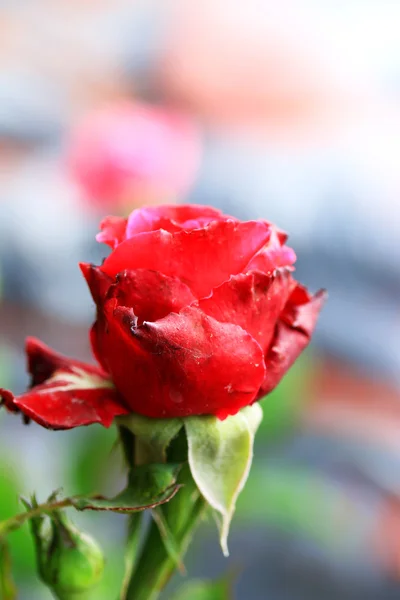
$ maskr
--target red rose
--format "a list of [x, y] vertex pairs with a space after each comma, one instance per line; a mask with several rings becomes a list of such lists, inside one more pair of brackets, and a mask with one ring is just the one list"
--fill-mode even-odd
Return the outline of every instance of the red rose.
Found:
[[[33, 357], [29, 346], [30, 368], [34, 375], [33, 390], [16, 399], [9, 392], [3, 395], [7, 408], [19, 410], [48, 427], [68, 427], [99, 421], [108, 426], [111, 414], [121, 414], [131, 411], [152, 417], [179, 417], [212, 413], [222, 419], [253, 403], [273, 389], [309, 342], [324, 298], [323, 291], [312, 297], [292, 276], [295, 253], [285, 245], [286, 235], [265, 220], [241, 222], [210, 207], [190, 205], [145, 208], [133, 211], [129, 218], [107, 217], [102, 224], [98, 240], [111, 246], [113, 250], [100, 268], [83, 263], [81, 267], [97, 307], [97, 319], [91, 330], [91, 340], [94, 353], [103, 370], [96, 369], [96, 377], [110, 378], [116, 388], [97, 386], [86, 377], [86, 387], [76, 384], [72, 392], [66, 382], [62, 393], [54, 388], [54, 368], [47, 368], [51, 355]], [[74, 418], [63, 421], [55, 418], [59, 410], [67, 411], [67, 406]], [[64, 380], [67, 366], [78, 364], [64, 359]], [[47, 399], [46, 385], [50, 385], [51, 403]], [[41, 380], [35, 379], [39, 363]], [[94, 416], [88, 420], [88, 404]], [[58, 370], [58, 381], [64, 381]]]

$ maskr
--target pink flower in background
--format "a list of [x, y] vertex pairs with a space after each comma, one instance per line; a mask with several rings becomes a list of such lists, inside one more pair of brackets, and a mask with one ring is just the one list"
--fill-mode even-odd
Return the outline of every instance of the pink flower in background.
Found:
[[67, 153], [67, 162], [70, 173], [82, 188], [86, 199], [92, 204], [102, 207], [119, 208], [123, 210], [125, 206], [170, 202], [185, 196], [196, 177], [201, 155], [201, 142], [199, 129], [190, 117], [167, 108], [148, 105], [136, 102], [124, 102], [100, 110], [92, 114], [75, 128], [71, 136]]

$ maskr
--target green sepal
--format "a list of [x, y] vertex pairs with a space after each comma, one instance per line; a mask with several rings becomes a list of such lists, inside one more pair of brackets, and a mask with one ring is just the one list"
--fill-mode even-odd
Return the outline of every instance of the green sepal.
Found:
[[149, 418], [132, 412], [130, 415], [123, 417], [118, 417], [116, 421], [120, 427], [127, 429], [134, 434], [136, 442], [135, 449], [135, 461], [137, 465], [153, 463], [162, 463], [166, 462], [166, 452], [168, 447], [172, 440], [176, 437], [183, 425], [183, 421], [179, 418], [163, 419], [159, 419]]
[[85, 497], [81, 496], [68, 498], [75, 509], [82, 510], [109, 511], [123, 513], [127, 513], [149, 509], [169, 501], [176, 493], [180, 486], [177, 482], [178, 475], [181, 467], [181, 464], [151, 464], [137, 467], [131, 470], [127, 487], [114, 498], [106, 498], [102, 496]]
[[262, 418], [262, 409], [257, 403], [252, 406], [244, 408], [238, 413], [222, 421], [212, 416], [190, 417], [183, 419], [187, 436], [189, 464], [194, 481], [207, 502], [222, 518], [219, 525], [221, 547], [224, 554], [228, 556], [227, 540], [230, 524], [235, 508], [237, 498], [247, 479], [252, 461], [254, 436]]

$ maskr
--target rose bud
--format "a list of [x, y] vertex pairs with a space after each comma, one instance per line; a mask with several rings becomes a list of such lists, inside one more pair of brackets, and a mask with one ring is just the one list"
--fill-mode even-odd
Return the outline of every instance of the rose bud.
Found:
[[32, 529], [35, 539], [39, 571], [42, 579], [59, 600], [85, 600], [91, 597], [91, 592], [101, 579], [104, 568], [104, 558], [101, 550], [93, 538], [86, 534], [81, 532], [69, 521], [64, 513], [57, 511], [50, 515], [50, 526], [48, 530], [43, 531], [43, 523], [33, 525]]
[[5, 406], [12, 411], [19, 411], [43, 425], [52, 428], [67, 428], [99, 422], [108, 427], [115, 416], [132, 412], [155, 418], [213, 415], [223, 419], [254, 403], [273, 390], [310, 341], [325, 296], [323, 292], [312, 295], [293, 277], [295, 252], [285, 244], [287, 236], [273, 224], [262, 220], [242, 222], [211, 207], [192, 205], [165, 205], [134, 210], [128, 218], [108, 217], [102, 222], [98, 241], [108, 244], [113, 249], [101, 266], [80, 265], [97, 308], [97, 318], [90, 333], [93, 352], [101, 368], [83, 364], [60, 356], [36, 340], [29, 339], [27, 346], [29, 369], [33, 378], [31, 390], [16, 399], [9, 391], [0, 390]]

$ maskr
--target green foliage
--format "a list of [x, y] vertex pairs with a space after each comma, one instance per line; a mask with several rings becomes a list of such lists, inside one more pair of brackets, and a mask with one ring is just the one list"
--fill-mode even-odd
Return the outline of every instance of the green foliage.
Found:
[[221, 580], [216, 582], [199, 580], [193, 580], [180, 588], [177, 593], [173, 596], [172, 600], [228, 600], [232, 598], [231, 583], [227, 580]]
[[[73, 489], [75, 493], [87, 495], [96, 490], [107, 489], [109, 485], [114, 485], [120, 474], [122, 475], [122, 462], [116, 446], [116, 430], [114, 426], [107, 430], [99, 425], [86, 428], [81, 428], [65, 434], [74, 441], [70, 445], [71, 451], [69, 455], [69, 459], [60, 475], [60, 481], [65, 482], [65, 489]], [[107, 559], [103, 578], [95, 592], [95, 600], [110, 600], [110, 590], [118, 590], [122, 581], [124, 568], [123, 545], [120, 541], [114, 540], [114, 536], [109, 537], [103, 533], [114, 526], [109, 522], [113, 515], [99, 514], [89, 514], [85, 513], [78, 514], [79, 521], [83, 526], [93, 528], [93, 523], [101, 519], [101, 530], [103, 534], [101, 541]]]
[[150, 465], [145, 465], [134, 468], [130, 473], [128, 485], [123, 491], [113, 498], [76, 496], [69, 499], [72, 505], [79, 510], [91, 510], [121, 512], [130, 512], [152, 508], [170, 500], [178, 490], [177, 478], [180, 469], [180, 465], [174, 464], [152, 464]]
[[156, 463], [165, 462], [167, 448], [172, 440], [176, 437], [183, 425], [183, 421], [179, 418], [173, 419], [160, 419], [148, 418], [138, 414], [132, 414], [125, 417], [120, 417], [118, 420], [119, 425], [128, 429], [135, 435], [136, 441], [136, 464]]
[[[20, 490], [22, 489], [22, 482], [19, 477], [17, 468], [11, 462], [6, 462], [6, 458], [4, 455], [0, 460], [0, 521], [5, 520], [20, 512], [22, 508], [18, 498]], [[13, 566], [14, 575], [18, 581], [27, 580], [27, 573], [32, 572], [34, 564], [34, 554], [31, 542], [28, 528], [25, 526], [12, 533], [8, 539]]]
[[222, 522], [220, 526], [220, 542], [224, 554], [228, 556], [227, 541], [230, 523], [235, 509], [236, 500], [247, 479], [252, 462], [254, 435], [262, 417], [262, 412], [259, 404], [255, 404], [222, 421], [210, 416], [192, 417], [184, 419], [188, 442], [189, 463], [192, 475], [200, 491], [210, 506], [222, 516]]
[[[77, 509], [113, 512], [130, 512], [153, 506], [155, 519], [151, 543], [144, 553], [148, 566], [157, 566], [157, 555], [165, 561], [158, 577], [161, 586], [163, 579], [181, 560], [188, 538], [187, 532], [204, 509], [204, 502], [196, 490], [186, 483], [171, 503], [167, 502], [178, 491], [182, 472], [177, 464], [164, 464], [168, 448], [168, 461], [182, 462], [186, 450], [175, 457], [170, 451], [179, 438], [185, 438], [181, 419], [157, 420], [134, 416], [118, 423], [141, 439], [135, 444], [136, 460], [142, 463], [155, 463], [135, 468], [127, 488], [112, 499], [87, 496], [94, 490], [107, 489], [111, 473], [114, 478], [117, 471], [111, 461], [116, 428], [108, 430], [96, 427], [66, 434], [73, 440], [67, 462], [60, 474], [59, 482], [65, 482], [65, 486], [82, 495], [69, 498]], [[254, 433], [260, 423], [260, 406], [256, 405], [223, 422], [217, 422], [211, 417], [185, 419], [185, 428], [189, 439], [191, 468], [200, 491], [222, 517], [221, 541], [226, 551], [226, 538], [238, 495], [246, 480], [251, 462]], [[247, 519], [303, 532], [308, 535], [329, 537], [330, 532], [320, 524], [328, 518], [325, 510], [328, 496], [332, 492], [300, 471], [286, 472], [271, 468], [268, 464], [262, 467], [257, 465], [237, 503], [239, 515]], [[302, 406], [310, 371], [308, 357], [299, 360], [280, 385], [264, 402], [265, 414], [258, 437], [258, 442], [269, 441], [287, 432], [294, 425]], [[34, 586], [33, 550], [26, 525], [8, 536], [16, 581]], [[23, 487], [18, 477], [18, 470], [12, 466], [9, 455], [0, 457], [0, 521], [21, 511], [17, 496]], [[96, 600], [110, 600], [110, 590], [117, 590], [122, 579], [123, 564], [122, 549], [106, 539], [105, 551], [108, 560], [104, 578], [95, 595]], [[221, 583], [197, 582], [186, 585], [173, 600], [227, 600], [230, 591]], [[148, 582], [155, 577], [154, 568], [148, 571]], [[0, 361], [0, 378], [3, 385], [7, 368], [2, 377]], [[191, 501], [191, 514], [186, 513]], [[84, 520], [84, 514], [76, 516]]]
[[13, 579], [11, 569], [11, 558], [8, 545], [4, 540], [0, 540], [0, 600], [16, 600], [17, 596], [17, 591]]
[[166, 529], [164, 533], [169, 539], [163, 538], [159, 521], [153, 520], [150, 526], [131, 578], [123, 596], [123, 600], [152, 600], [156, 599], [175, 569], [182, 559], [198, 523], [204, 512], [205, 502], [199, 492], [190, 472], [189, 465], [184, 464], [179, 474], [178, 483], [183, 486], [172, 502], [164, 503], [156, 511], [162, 513], [162, 519]]
[[[65, 513], [61, 511], [53, 511], [47, 519], [41, 515], [31, 518], [30, 525], [35, 544], [38, 569], [41, 579], [52, 591], [59, 600], [88, 600], [93, 589], [97, 586], [103, 574], [104, 566], [104, 559], [102, 551], [93, 538], [77, 529], [67, 518]], [[38, 504], [33, 496], [31, 505], [25, 502], [27, 510], [38, 509]]]

